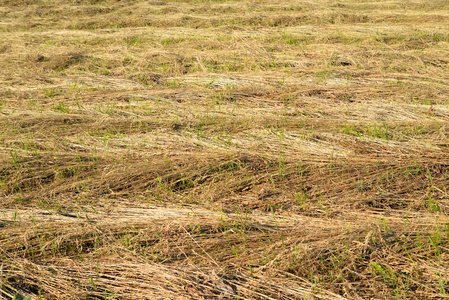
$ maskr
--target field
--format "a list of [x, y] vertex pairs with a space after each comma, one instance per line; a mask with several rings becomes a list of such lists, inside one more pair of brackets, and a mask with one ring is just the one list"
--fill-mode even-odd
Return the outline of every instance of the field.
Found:
[[330, 299], [445, 299], [449, 290], [449, 4], [446, 0], [311, 1], [225, 0], [149, 0], [0, 0], [0, 299]]

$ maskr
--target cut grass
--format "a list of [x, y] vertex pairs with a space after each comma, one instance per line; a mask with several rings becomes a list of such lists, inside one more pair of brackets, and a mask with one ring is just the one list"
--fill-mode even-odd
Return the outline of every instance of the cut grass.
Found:
[[89, 1], [81, 3], [59, 0], [47, 2], [1, 2], [0, 80], [0, 297], [42, 299], [334, 299], [445, 299], [449, 277], [447, 250], [449, 241], [448, 202], [449, 41], [447, 1], [371, 2], [288, 1], [278, 4], [267, 1]]

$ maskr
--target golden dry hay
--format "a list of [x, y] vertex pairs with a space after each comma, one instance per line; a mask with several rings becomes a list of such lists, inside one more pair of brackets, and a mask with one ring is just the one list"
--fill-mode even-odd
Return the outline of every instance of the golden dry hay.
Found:
[[449, 224], [448, 219], [449, 56], [448, 1], [307, 1], [191, 0], [187, 1], [93, 0], [10, 1], [0, 0], [0, 298], [68, 299], [444, 299], [447, 293]]

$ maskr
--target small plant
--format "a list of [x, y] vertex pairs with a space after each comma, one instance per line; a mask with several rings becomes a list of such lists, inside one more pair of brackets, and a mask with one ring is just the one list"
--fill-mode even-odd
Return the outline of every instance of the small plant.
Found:
[[166, 80], [165, 82], [165, 86], [172, 88], [176, 88], [180, 87], [180, 84], [174, 79], [172, 80]]
[[45, 96], [51, 98], [55, 97], [55, 94], [54, 90], [50, 89], [45, 91]]
[[144, 85], [148, 85], [148, 75], [144, 74], [138, 74], [138, 79], [139, 83], [143, 84]]
[[64, 113], [70, 113], [70, 109], [68, 104], [67, 103], [59, 102], [56, 106], [56, 103], [53, 107], [53, 109], [55, 112], [59, 112], [57, 111]]
[[429, 187], [428, 189], [427, 202], [425, 207], [428, 211], [432, 213], [441, 212], [441, 209], [439, 204], [438, 201], [434, 200], [434, 199], [431, 194], [430, 189]]
[[379, 264], [375, 262], [371, 262], [371, 267], [373, 267], [375, 273], [380, 274], [382, 277], [385, 283], [386, 283], [393, 286], [395, 288], [397, 287], [398, 283], [398, 278], [396, 274], [389, 268], [387, 269], [383, 267]]
[[19, 295], [14, 295], [13, 299], [11, 300], [31, 300], [31, 297], [26, 297], [26, 298]]

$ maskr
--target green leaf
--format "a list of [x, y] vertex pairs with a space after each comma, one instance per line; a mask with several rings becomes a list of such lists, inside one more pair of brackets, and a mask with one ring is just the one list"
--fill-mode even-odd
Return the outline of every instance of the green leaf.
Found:
[[22, 296], [18, 295], [14, 295], [13, 299], [11, 300], [31, 300], [31, 297], [29, 297], [23, 298]]

